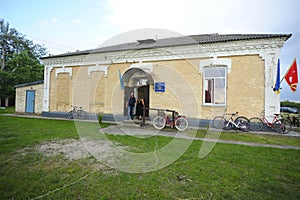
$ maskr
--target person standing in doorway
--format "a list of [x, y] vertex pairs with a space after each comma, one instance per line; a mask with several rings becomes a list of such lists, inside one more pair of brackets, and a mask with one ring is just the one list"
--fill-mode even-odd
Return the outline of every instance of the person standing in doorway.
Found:
[[128, 102], [128, 120], [130, 115], [131, 120], [133, 120], [134, 113], [132, 112], [134, 112], [134, 108], [135, 106], [136, 100], [134, 96], [134, 92], [133, 94], [132, 92]]
[[140, 95], [137, 101], [136, 112], [136, 116], [140, 119], [142, 119], [143, 112], [143, 108], [145, 105], [144, 106], [144, 101], [142, 97]]

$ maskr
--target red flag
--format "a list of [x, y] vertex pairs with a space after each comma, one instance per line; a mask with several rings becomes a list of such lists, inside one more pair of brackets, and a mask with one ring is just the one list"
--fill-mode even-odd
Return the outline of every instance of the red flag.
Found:
[[295, 92], [297, 88], [298, 81], [298, 77], [297, 66], [296, 60], [295, 58], [292, 64], [287, 72], [284, 77], [287, 82], [291, 88], [292, 91]]

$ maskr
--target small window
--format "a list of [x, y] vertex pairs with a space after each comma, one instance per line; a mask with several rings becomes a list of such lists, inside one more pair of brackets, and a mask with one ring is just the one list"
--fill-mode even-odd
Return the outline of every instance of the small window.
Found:
[[211, 105], [225, 105], [226, 101], [226, 68], [224, 67], [207, 67], [205, 68], [204, 69], [204, 75], [203, 77], [204, 81], [204, 85], [203, 89], [204, 91], [204, 95], [203, 100], [204, 98], [204, 104]]

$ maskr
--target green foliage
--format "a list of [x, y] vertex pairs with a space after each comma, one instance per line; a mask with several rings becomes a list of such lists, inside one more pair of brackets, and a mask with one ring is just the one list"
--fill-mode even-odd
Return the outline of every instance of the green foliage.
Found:
[[9, 23], [4, 21], [3, 19], [0, 19], [0, 98], [6, 98], [4, 97], [15, 98], [15, 93], [14, 86], [17, 84], [32, 82], [43, 79], [43, 65], [41, 65], [39, 58], [46, 55], [47, 51], [45, 47], [34, 43], [26, 38], [14, 28], [10, 28]]
[[103, 115], [102, 114], [98, 114], [97, 119], [98, 117], [98, 122], [101, 128], [102, 121], [103, 119]]
[[300, 109], [300, 103], [292, 102], [288, 101], [284, 101], [280, 103], [280, 106], [285, 107], [291, 107], [295, 108]]

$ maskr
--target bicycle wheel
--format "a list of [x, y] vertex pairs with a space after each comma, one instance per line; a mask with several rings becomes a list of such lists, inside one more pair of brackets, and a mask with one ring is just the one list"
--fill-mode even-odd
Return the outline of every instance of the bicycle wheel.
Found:
[[188, 127], [188, 121], [183, 117], [178, 117], [175, 121], [175, 126], [179, 131], [183, 131], [187, 129]]
[[234, 127], [231, 121], [225, 120], [223, 125], [223, 129], [225, 130], [229, 130], [234, 128]]
[[236, 118], [234, 122], [234, 123], [238, 125], [237, 129], [238, 128], [243, 131], [249, 131], [250, 124], [249, 119], [243, 116], [239, 116], [241, 117]]
[[213, 127], [217, 129], [223, 129], [225, 124], [226, 119], [222, 116], [218, 116], [214, 118], [213, 121]]
[[165, 126], [166, 121], [163, 117], [159, 116], [156, 116], [153, 120], [153, 125], [155, 128], [160, 130], [164, 128]]
[[73, 119], [74, 117], [74, 112], [73, 111], [69, 111], [68, 114], [68, 119]]
[[87, 118], [87, 113], [85, 111], [81, 110], [79, 111], [77, 112], [79, 112], [78, 115], [81, 120], [82, 118], [82, 120]]
[[276, 120], [273, 124], [273, 127], [275, 131], [281, 134], [288, 134], [286, 133], [290, 132], [291, 128], [291, 124], [286, 120], [282, 119], [280, 119]]
[[260, 131], [262, 130], [264, 125], [261, 119], [257, 117], [252, 117], [254, 118], [249, 119], [250, 124], [249, 129], [252, 131]]

